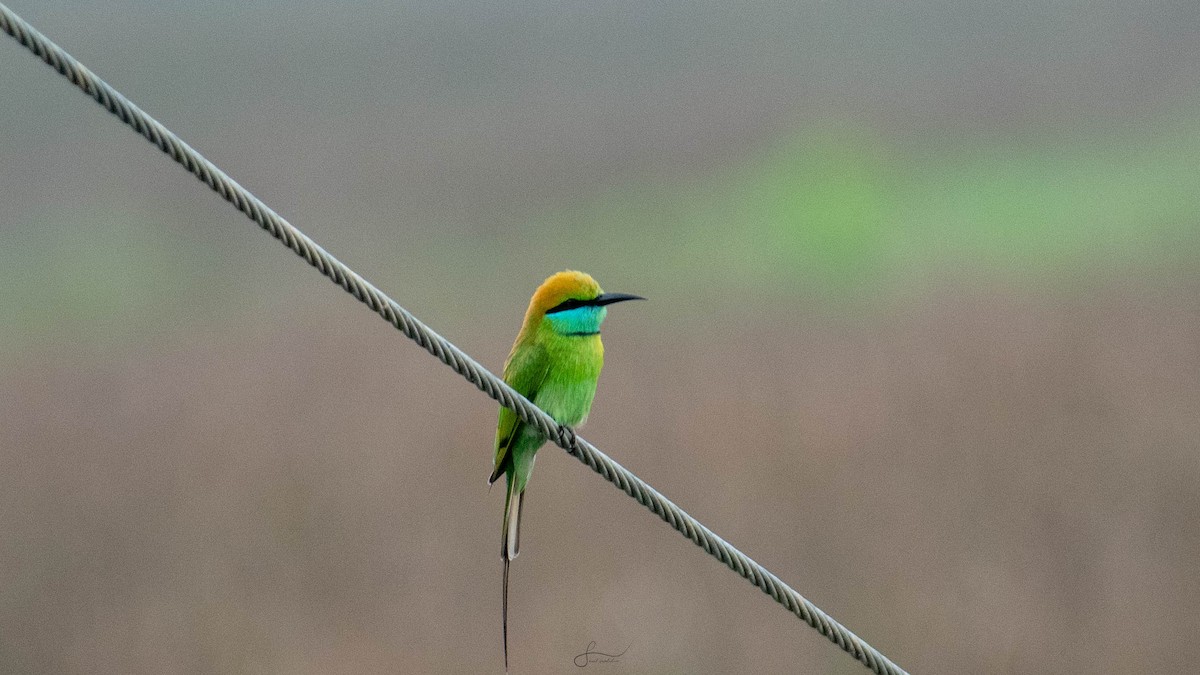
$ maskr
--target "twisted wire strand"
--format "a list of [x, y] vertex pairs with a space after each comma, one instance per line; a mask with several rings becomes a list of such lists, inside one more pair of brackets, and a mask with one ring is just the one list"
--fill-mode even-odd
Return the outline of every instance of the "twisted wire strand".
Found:
[[662, 494], [536, 406], [351, 269], [344, 265], [200, 154], [0, 2], [0, 28], [181, 165], [279, 241], [403, 333], [499, 403], [515, 411], [521, 419], [664, 520], [669, 525], [758, 588], [877, 674], [899, 675], [906, 672], [786, 584], [768, 570], [721, 538]]

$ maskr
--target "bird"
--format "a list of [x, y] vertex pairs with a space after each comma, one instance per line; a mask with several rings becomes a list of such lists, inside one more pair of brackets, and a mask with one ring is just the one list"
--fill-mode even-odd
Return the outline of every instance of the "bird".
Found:
[[[549, 276], [535, 291], [529, 303], [523, 323], [504, 366], [504, 381], [551, 416], [559, 424], [574, 427], [582, 425], [588, 417], [602, 367], [604, 351], [599, 329], [607, 314], [607, 305], [646, 298], [626, 293], [605, 293], [591, 275], [580, 271], [566, 270]], [[505, 475], [507, 487], [503, 517], [501, 554], [503, 561], [502, 617], [505, 670], [508, 671], [508, 643], [507, 634], [509, 566], [519, 553], [520, 526], [526, 491], [537, 451], [547, 440], [545, 436], [519, 419], [512, 409], [501, 407], [495, 440], [494, 469], [488, 480], [489, 486]]]

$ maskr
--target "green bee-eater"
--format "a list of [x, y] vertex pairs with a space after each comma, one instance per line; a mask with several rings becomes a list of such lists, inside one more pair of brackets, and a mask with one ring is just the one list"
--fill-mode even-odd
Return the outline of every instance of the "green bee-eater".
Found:
[[[504, 367], [504, 380], [562, 425], [580, 426], [588, 416], [603, 363], [603, 347], [599, 331], [609, 304], [642, 298], [634, 295], [604, 292], [590, 275], [576, 271], [562, 271], [546, 279], [532, 296], [523, 324]], [[514, 411], [501, 407], [495, 443], [494, 469], [489, 479], [489, 485], [505, 474], [507, 487], [502, 533], [503, 582], [502, 615], [506, 672], [508, 666], [507, 619], [509, 564], [519, 553], [520, 521], [525, 491], [534, 466], [535, 453], [546, 441], [545, 437], [521, 421]]]

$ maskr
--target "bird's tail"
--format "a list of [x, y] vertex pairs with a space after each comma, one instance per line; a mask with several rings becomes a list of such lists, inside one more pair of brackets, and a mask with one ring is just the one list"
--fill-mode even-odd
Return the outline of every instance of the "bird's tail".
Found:
[[503, 586], [502, 591], [502, 619], [505, 665], [506, 673], [508, 669], [508, 649], [507, 630], [509, 567], [512, 560], [516, 558], [519, 553], [519, 534], [521, 515], [524, 498], [524, 491], [515, 491], [514, 478], [510, 472], [508, 476], [505, 508], [502, 529]]
[[510, 477], [508, 484], [502, 531], [502, 556], [506, 561], [511, 561], [519, 555], [519, 538], [522, 504], [524, 500], [524, 491], [518, 492], [514, 490], [514, 481]]
[[508, 654], [507, 631], [508, 588], [510, 560], [506, 558], [503, 561], [503, 580], [502, 603], [502, 615], [503, 637], [504, 652], [505, 672], [508, 673]]

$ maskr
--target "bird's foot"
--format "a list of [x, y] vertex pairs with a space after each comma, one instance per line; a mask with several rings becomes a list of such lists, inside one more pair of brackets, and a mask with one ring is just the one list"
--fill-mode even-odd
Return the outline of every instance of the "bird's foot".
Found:
[[577, 437], [575, 432], [571, 427], [564, 425], [560, 425], [559, 430], [559, 437], [563, 444], [569, 448], [576, 446]]

